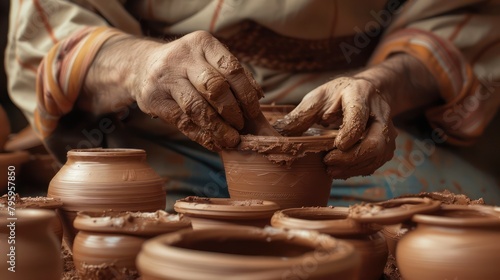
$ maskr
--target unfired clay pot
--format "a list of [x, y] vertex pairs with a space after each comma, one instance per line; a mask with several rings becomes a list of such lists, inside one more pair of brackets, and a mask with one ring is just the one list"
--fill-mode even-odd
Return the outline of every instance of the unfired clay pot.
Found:
[[334, 141], [337, 131], [311, 129], [307, 135], [296, 137], [284, 137], [245, 135], [241, 136], [241, 141], [237, 149], [227, 149], [222, 151], [221, 155], [224, 165], [230, 198], [237, 200], [257, 199], [277, 202], [281, 209], [307, 206], [326, 206], [329, 198], [332, 179], [327, 173], [323, 158], [327, 151], [334, 148]]
[[73, 259], [76, 268], [83, 279], [88, 279], [90, 271], [89, 267], [101, 267], [112, 266], [119, 270], [124, 269], [131, 271], [136, 271], [135, 261], [136, 257], [140, 250], [143, 243], [149, 238], [159, 235], [176, 231], [182, 229], [191, 228], [191, 223], [189, 219], [177, 214], [169, 214], [161, 209], [155, 212], [79, 212], [74, 221], [74, 226], [79, 231], [75, 238], [73, 248]]
[[[56, 209], [59, 209], [64, 204], [58, 199], [46, 197], [21, 197], [16, 194], [14, 201], [16, 209], [45, 209], [50, 210], [56, 213]], [[55, 216], [51, 222], [51, 228], [60, 243], [62, 242], [63, 234], [63, 228], [59, 217]], [[7, 210], [8, 208], [9, 197], [7, 194], [0, 197], [0, 210]]]
[[260, 227], [264, 227], [270, 224], [270, 218], [279, 208], [277, 204], [271, 201], [253, 200], [248, 200], [242, 201], [225, 198], [207, 198], [190, 196], [180, 200], [177, 200], [173, 207], [175, 211], [189, 217], [192, 222], [193, 229], [212, 228], [220, 228], [227, 225], [243, 225]]
[[164, 180], [146, 163], [146, 154], [144, 150], [136, 149], [78, 149], [67, 152], [67, 161], [50, 182], [47, 196], [61, 199], [64, 204], [60, 211], [65, 231], [65, 240], [71, 249], [73, 240], [76, 233], [73, 227], [73, 221], [76, 216], [77, 211], [88, 211], [93, 212], [110, 210], [117, 211], [136, 211], [153, 212], [157, 210], [164, 210], [166, 203], [166, 194], [163, 188]]
[[137, 258], [137, 264], [143, 280], [158, 279], [257, 279], [261, 280], [272, 279], [355, 279], [359, 263], [359, 257], [352, 246], [346, 242], [311, 231], [285, 231], [269, 227], [264, 229], [242, 226], [232, 226], [232, 227], [182, 231], [157, 237], [146, 242]]
[[[0, 246], [0, 279], [19, 280], [35, 279], [48, 280], [60, 280], [62, 273], [62, 261], [60, 248], [60, 244], [50, 226], [51, 222], [55, 216], [55, 212], [43, 209], [15, 209], [15, 215], [10, 215], [8, 211], [0, 210], [0, 238], [2, 246]], [[9, 268], [14, 266], [15, 272], [10, 271]], [[9, 220], [14, 217], [18, 220]], [[7, 240], [14, 240], [12, 243]]]
[[500, 271], [500, 213], [495, 211], [490, 207], [477, 205], [473, 206], [459, 205], [443, 205], [440, 210], [431, 213], [415, 215], [412, 220], [417, 223], [416, 228], [403, 236], [397, 247], [397, 263], [404, 280], [421, 279], [455, 279], [466, 280], [473, 279], [490, 280], [499, 279]]
[[361, 256], [361, 268], [358, 276], [360, 280], [376, 280], [380, 279], [387, 261], [388, 253], [387, 245], [384, 237], [380, 232], [381, 227], [377, 225], [360, 223], [348, 218], [349, 207], [308, 207], [306, 208], [293, 208], [277, 211], [272, 217], [271, 222], [273, 227], [288, 229], [292, 229], [315, 230], [321, 233], [329, 234], [334, 237], [349, 242]]

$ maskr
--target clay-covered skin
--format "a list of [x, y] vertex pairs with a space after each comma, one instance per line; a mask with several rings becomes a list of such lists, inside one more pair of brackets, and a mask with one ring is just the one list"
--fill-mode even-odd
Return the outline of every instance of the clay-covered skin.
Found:
[[[235, 226], [225, 228], [190, 231], [179, 231], [175, 233], [158, 237], [150, 240], [145, 243], [137, 259], [137, 264], [143, 279], [225, 279], [229, 278], [240, 279], [355, 279], [359, 264], [359, 257], [350, 244], [312, 231], [285, 231], [273, 228], [260, 229], [252, 227]], [[308, 269], [305, 262], [314, 262], [314, 269]]]
[[441, 210], [427, 214], [418, 214], [413, 217], [413, 221], [417, 223], [417, 227], [403, 236], [397, 247], [397, 263], [403, 277], [408, 280], [419, 279], [462, 279], [466, 280], [473, 279], [483, 279], [490, 280], [497, 279], [500, 274], [500, 268], [498, 261], [500, 257], [500, 212], [496, 211], [491, 207], [476, 205], [443, 205]]

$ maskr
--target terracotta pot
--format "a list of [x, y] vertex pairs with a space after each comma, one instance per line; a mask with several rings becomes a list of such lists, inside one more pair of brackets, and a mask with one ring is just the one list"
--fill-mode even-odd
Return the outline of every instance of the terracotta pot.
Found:
[[321, 233], [329, 234], [334, 237], [349, 242], [361, 256], [361, 269], [357, 279], [364, 280], [372, 279], [379, 280], [382, 275], [388, 256], [388, 248], [384, 237], [380, 232], [381, 227], [373, 224], [362, 224], [348, 218], [349, 207], [311, 207], [309, 208], [293, 208], [277, 211], [273, 216], [271, 220], [272, 226], [285, 229], [315, 230]]
[[182, 229], [191, 228], [191, 223], [189, 219], [177, 214], [169, 214], [162, 210], [154, 212], [79, 212], [74, 221], [75, 228], [79, 230], [75, 238], [73, 249], [73, 259], [76, 268], [83, 279], [88, 279], [93, 271], [97, 267], [105, 268], [111, 266], [119, 271], [125, 269], [132, 273], [136, 270], [135, 261], [136, 257], [140, 250], [143, 243], [149, 238], [159, 235], [176, 231]]
[[5, 111], [1, 105], [0, 106], [0, 151], [1, 153], [4, 149], [5, 143], [7, 142], [10, 132], [11, 132], [10, 127], [10, 123], [7, 115]]
[[269, 227], [264, 229], [242, 226], [231, 226], [233, 227], [205, 229], [192, 231], [179, 231], [175, 233], [161, 236], [147, 241], [144, 245], [137, 259], [137, 264], [143, 280], [156, 279], [258, 279], [262, 280], [269, 279], [355, 279], [357, 270], [359, 266], [359, 257], [352, 246], [346, 242], [311, 231], [285, 231]]
[[[46, 197], [21, 197], [16, 193], [14, 200], [16, 209], [44, 209], [51, 210], [55, 214], [57, 209], [59, 209], [64, 204], [58, 199]], [[60, 219], [55, 215], [51, 222], [51, 228], [60, 243], [62, 242], [63, 234], [63, 228]], [[0, 198], [0, 210], [8, 210], [9, 197], [7, 193]]]
[[[55, 213], [51, 211], [42, 209], [16, 209], [14, 216], [10, 215], [8, 211], [0, 211], [0, 240], [2, 240], [2, 246], [0, 246], [0, 279], [18, 280], [35, 279], [60, 280], [62, 273], [62, 261], [60, 248], [60, 244], [52, 230], [50, 230], [50, 223], [55, 218]], [[9, 244], [8, 241], [11, 236], [14, 241]], [[15, 269], [15, 272], [10, 272], [8, 268]], [[13, 217], [17, 218], [17, 220], [9, 220]]]
[[180, 200], [177, 200], [173, 207], [175, 211], [189, 217], [192, 222], [193, 229], [214, 228], [218, 228], [229, 225], [243, 225], [260, 227], [264, 227], [270, 224], [270, 218], [279, 207], [276, 203], [270, 201], [254, 200], [248, 200], [242, 201], [224, 198], [207, 198], [190, 196]]
[[336, 131], [324, 131], [314, 129], [304, 136], [296, 137], [281, 137], [245, 135], [241, 136], [241, 141], [237, 149], [227, 149], [222, 151], [221, 155], [224, 165], [230, 198], [237, 200], [243, 200], [256, 199], [276, 202], [282, 209], [306, 206], [326, 206], [329, 198], [332, 179], [327, 172], [323, 160], [325, 153], [333, 148]]
[[270, 124], [273, 124], [276, 120], [281, 119], [295, 108], [295, 105], [279, 105], [265, 104], [261, 104], [260, 107], [261, 111], [267, 120]]
[[[0, 193], [6, 193], [9, 191], [8, 184], [9, 180], [8, 171], [13, 171], [16, 175], [10, 177], [14, 180], [10, 182], [16, 183], [17, 179], [21, 176], [21, 167], [22, 163], [29, 161], [30, 156], [28, 152], [18, 151], [19, 152], [5, 153], [0, 153]], [[15, 185], [11, 185], [10, 189], [16, 189]], [[13, 166], [10, 168], [9, 170], [9, 166]]]
[[134, 211], [153, 212], [157, 210], [164, 210], [166, 203], [166, 194], [163, 188], [164, 180], [147, 164], [145, 151], [138, 149], [78, 149], [67, 152], [67, 161], [50, 182], [47, 196], [61, 199], [64, 204], [60, 211], [64, 227], [65, 239], [70, 249], [77, 231], [73, 228], [73, 221], [76, 216], [77, 211], [88, 211], [93, 212], [110, 210], [119, 211]]
[[407, 280], [418, 279], [480, 279], [484, 280], [491, 279], [498, 279], [500, 272], [499, 262], [500, 258], [500, 213], [495, 211], [491, 207], [458, 205], [443, 205], [441, 210], [428, 214], [416, 214], [412, 220], [418, 224], [415, 229], [405, 234], [398, 244], [397, 249], [397, 263], [403, 278]]

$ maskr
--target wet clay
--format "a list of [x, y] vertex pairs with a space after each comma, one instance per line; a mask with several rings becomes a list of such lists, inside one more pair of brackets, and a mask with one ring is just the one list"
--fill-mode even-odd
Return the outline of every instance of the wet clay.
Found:
[[415, 229], [405, 234], [398, 244], [396, 260], [400, 271], [405, 280], [420, 279], [497, 279], [500, 274], [500, 267], [498, 263], [500, 256], [500, 212], [494, 211], [493, 207], [477, 205], [443, 205], [440, 210], [431, 213], [415, 215], [412, 219], [417, 225]]
[[[334, 239], [329, 236], [310, 231], [287, 231], [271, 228], [260, 229], [252, 227], [236, 226], [223, 229], [206, 229], [194, 231], [181, 231], [151, 239], [145, 243], [137, 260], [138, 267], [144, 280], [153, 279], [291, 279], [299, 277], [304, 277], [308, 279], [352, 279], [359, 267], [359, 259], [352, 246], [346, 242]], [[304, 271], [303, 265], [307, 260], [315, 262], [315, 269]]]
[[445, 190], [441, 192], [423, 192], [416, 194], [409, 194], [398, 197], [400, 198], [411, 197], [430, 198], [441, 202], [444, 204], [467, 205], [481, 204], [485, 204], [483, 198], [481, 198], [474, 200], [463, 194], [455, 194], [448, 190]]
[[280, 208], [275, 202], [252, 199], [246, 200], [237, 200], [225, 198], [207, 198], [190, 196], [183, 199], [177, 200], [174, 206], [174, 210], [187, 216], [192, 222], [193, 229], [211, 228], [213, 227], [220, 228], [225, 226], [238, 225], [245, 225], [250, 226], [263, 227], [270, 224], [270, 219], [274, 212]]

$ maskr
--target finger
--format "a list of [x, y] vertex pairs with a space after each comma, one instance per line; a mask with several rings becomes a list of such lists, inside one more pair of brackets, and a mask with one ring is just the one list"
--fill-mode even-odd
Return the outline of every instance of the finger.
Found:
[[215, 110], [216, 110], [223, 119], [238, 130], [242, 129], [244, 125], [244, 119], [240, 108], [230, 89], [229, 85], [225, 80], [225, 79], [219, 72], [209, 65], [197, 67], [187, 73], [189, 79], [195, 87]]
[[239, 133], [227, 123], [223, 121], [209, 104], [198, 92], [191, 84], [188, 80], [181, 80], [177, 82], [174, 90], [179, 91], [175, 94], [172, 94], [172, 97], [189, 119], [205, 132], [212, 136], [215, 143], [223, 147], [235, 147], [239, 142]]
[[229, 84], [233, 93], [237, 100], [241, 105], [244, 112], [249, 119], [260, 114], [260, 106], [258, 100], [263, 96], [263, 92], [260, 86], [255, 81], [252, 76], [239, 62], [236, 57], [229, 52], [220, 42], [214, 38], [209, 44], [205, 52], [205, 57], [209, 64], [219, 71]]
[[336, 147], [341, 150], [345, 151], [352, 147], [361, 137], [364, 133], [369, 116], [369, 108], [366, 103], [366, 100], [360, 95], [352, 91], [352, 88], [344, 88], [345, 92], [342, 93], [342, 110], [344, 119], [339, 131], [339, 133], [336, 139]]
[[219, 146], [213, 142], [212, 138], [209, 134], [204, 131], [189, 118], [178, 105], [174, 100], [170, 99], [165, 99], [160, 102], [161, 106], [159, 106], [158, 115], [159, 118], [166, 122], [174, 125], [184, 134], [192, 140], [200, 144], [206, 148], [213, 151], [220, 150]]
[[314, 91], [309, 94], [305, 96], [300, 104], [293, 110], [282, 118], [276, 121], [273, 126], [280, 134], [287, 136], [296, 136], [300, 135], [304, 132], [309, 128], [321, 118], [320, 116], [322, 111], [322, 102], [315, 96]]

